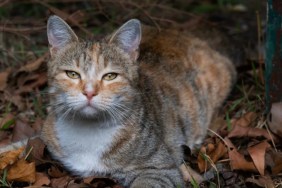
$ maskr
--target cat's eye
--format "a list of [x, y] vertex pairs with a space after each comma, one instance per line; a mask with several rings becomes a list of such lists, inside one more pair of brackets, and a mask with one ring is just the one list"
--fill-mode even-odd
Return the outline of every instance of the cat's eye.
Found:
[[80, 74], [74, 71], [66, 71], [67, 76], [72, 79], [79, 79], [80, 78]]
[[109, 73], [105, 74], [102, 78], [103, 80], [110, 81], [115, 79], [118, 75], [117, 73]]

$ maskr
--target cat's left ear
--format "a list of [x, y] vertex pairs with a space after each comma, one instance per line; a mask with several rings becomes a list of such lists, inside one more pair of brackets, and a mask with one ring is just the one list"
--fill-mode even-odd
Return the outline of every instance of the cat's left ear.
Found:
[[111, 37], [109, 42], [117, 44], [117, 46], [129, 54], [132, 59], [135, 60], [138, 58], [138, 51], [141, 39], [141, 25], [139, 20], [135, 19], [131, 19], [121, 26]]
[[66, 46], [71, 43], [76, 42], [78, 41], [78, 37], [76, 35], [70, 27], [64, 20], [57, 16], [53, 15], [54, 16], [50, 16], [47, 23], [47, 31], [48, 41], [50, 45], [50, 49], [51, 55], [53, 55]]

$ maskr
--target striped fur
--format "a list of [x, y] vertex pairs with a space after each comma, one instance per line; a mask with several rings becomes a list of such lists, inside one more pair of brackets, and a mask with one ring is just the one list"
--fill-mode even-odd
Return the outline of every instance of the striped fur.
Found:
[[[119, 29], [115, 34], [100, 41], [78, 41], [69, 27], [62, 28], [66, 23], [54, 15], [49, 22], [53, 23], [52, 28], [58, 22], [63, 31], [68, 32], [67, 38], [61, 43], [52, 41], [56, 36], [49, 37], [51, 56], [48, 66], [48, 73], [52, 111], [45, 124], [41, 135], [54, 157], [60, 161], [75, 174], [85, 176], [97, 174], [107, 174], [117, 179], [126, 187], [185, 187], [178, 167], [182, 163], [183, 157], [181, 145], [187, 145], [191, 148], [201, 144], [213, 116], [229, 93], [235, 78], [235, 72], [231, 61], [212, 49], [204, 42], [190, 35], [171, 30], [164, 30], [160, 32], [148, 27], [142, 27], [142, 39], [139, 47], [138, 32], [139, 22], [134, 20]], [[83, 93], [87, 85], [95, 92], [95, 96], [87, 104], [87, 100]], [[117, 72], [118, 77], [111, 81], [106, 81], [102, 79], [103, 74]], [[71, 70], [80, 74], [80, 79], [71, 79], [66, 76], [65, 70]], [[126, 32], [131, 35], [126, 37]]]

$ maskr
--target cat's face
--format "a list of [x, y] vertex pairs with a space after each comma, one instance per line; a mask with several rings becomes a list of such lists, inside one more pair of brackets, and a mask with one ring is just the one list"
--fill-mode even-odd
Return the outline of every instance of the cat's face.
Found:
[[[127, 46], [121, 46], [124, 38], [114, 38], [117, 37], [123, 37], [124, 31], [117, 31], [111, 39], [100, 42], [79, 42], [74, 34], [66, 24], [66, 23], [57, 17], [51, 17], [49, 20], [48, 37], [51, 48], [51, 59], [48, 65], [48, 72], [52, 105], [55, 111], [62, 116], [73, 115], [79, 115], [86, 118], [98, 118], [104, 115], [109, 115], [117, 119], [121, 114], [127, 112], [132, 104], [136, 92], [134, 88], [134, 81], [137, 75], [136, 54], [138, 47], [134, 47], [130, 46], [130, 40], [126, 42]], [[60, 34], [64, 32], [66, 37], [63, 42]], [[138, 46], [141, 39], [133, 38], [138, 41]], [[128, 23], [120, 28], [127, 27]], [[135, 32], [134, 28], [128, 28]], [[60, 29], [60, 33], [55, 29]], [[132, 49], [125, 49], [127, 47]], [[127, 41], [129, 38], [125, 38]], [[66, 42], [65, 44], [60, 44]]]

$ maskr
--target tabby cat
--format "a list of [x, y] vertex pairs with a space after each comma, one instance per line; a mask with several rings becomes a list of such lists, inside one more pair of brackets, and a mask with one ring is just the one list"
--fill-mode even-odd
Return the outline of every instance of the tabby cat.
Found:
[[184, 187], [184, 183], [179, 167], [183, 160], [182, 144], [193, 148], [201, 143], [213, 116], [229, 93], [235, 78], [235, 70], [230, 60], [214, 50], [210, 48], [208, 44], [190, 35], [171, 30], [164, 30], [160, 32], [153, 28], [142, 26], [137, 19], [129, 20], [111, 35], [99, 41], [81, 41], [67, 24], [60, 18], [56, 16], [51, 16], [48, 21], [47, 28], [48, 39], [50, 46], [51, 59], [48, 64], [48, 79], [50, 90], [50, 99], [51, 111], [44, 125], [41, 136], [54, 158], [58, 160], [73, 173], [80, 176], [89, 176], [97, 174], [109, 175], [117, 180], [126, 187], [138, 188], [161, 187], [159, 188]]

